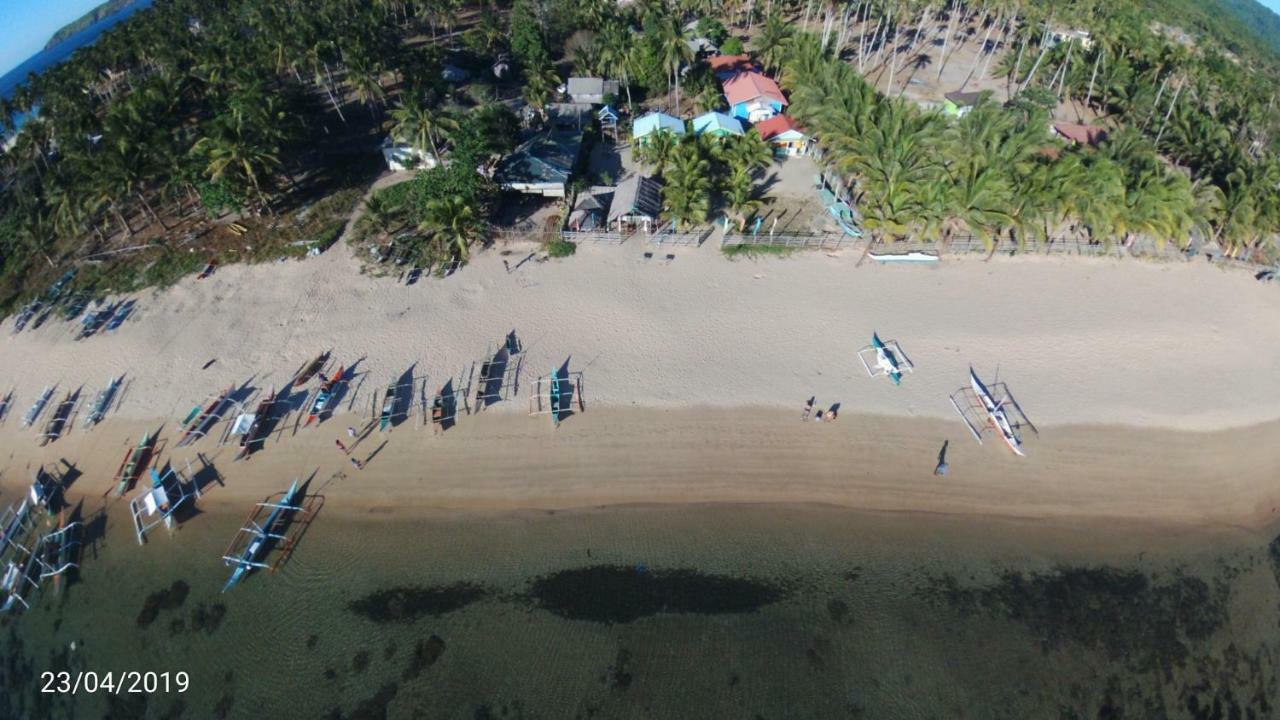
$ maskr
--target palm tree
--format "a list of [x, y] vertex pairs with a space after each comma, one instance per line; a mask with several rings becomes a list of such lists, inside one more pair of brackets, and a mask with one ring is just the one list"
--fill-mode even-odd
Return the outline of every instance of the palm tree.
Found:
[[437, 164], [441, 164], [440, 147], [440, 140], [458, 128], [458, 123], [447, 110], [416, 105], [400, 105], [392, 114], [395, 124], [392, 134], [397, 141], [406, 143], [418, 150], [429, 149]]
[[763, 203], [756, 195], [756, 189], [750, 173], [745, 168], [734, 168], [731, 172], [725, 189], [724, 200], [729, 209], [738, 222], [738, 229], [740, 233], [745, 231], [745, 227], [747, 220], [756, 213]]
[[524, 97], [529, 104], [541, 113], [550, 99], [559, 82], [559, 78], [549, 60], [525, 69], [525, 77]]
[[598, 38], [598, 52], [601, 64], [608, 75], [620, 79], [626, 93], [629, 113], [633, 113], [630, 79], [630, 73], [632, 53], [632, 32], [619, 22], [612, 22], [605, 26], [604, 30]]
[[710, 163], [703, 155], [701, 150], [696, 143], [685, 143], [677, 147], [673, 155], [670, 170], [664, 178], [663, 194], [664, 206], [664, 216], [678, 227], [682, 224], [695, 225], [706, 220], [710, 205]]
[[774, 12], [768, 16], [752, 46], [752, 50], [759, 56], [766, 70], [777, 70], [781, 65], [787, 43], [792, 33], [791, 28], [786, 22], [780, 13]]
[[403, 217], [403, 208], [392, 204], [383, 197], [376, 193], [366, 199], [360, 222], [363, 226], [377, 233], [379, 241], [385, 240], [392, 230], [399, 225]]
[[653, 173], [658, 176], [664, 176], [674, 156], [678, 143], [675, 135], [665, 130], [659, 130], [651, 135], [644, 144], [636, 148], [637, 159], [653, 168]]
[[473, 207], [466, 199], [458, 196], [449, 196], [429, 201], [426, 210], [426, 218], [420, 228], [431, 233], [447, 248], [451, 248], [458, 259], [465, 262], [469, 256], [469, 245], [481, 237], [482, 226], [477, 208]]
[[662, 64], [668, 75], [669, 93], [673, 87], [676, 93], [676, 112], [679, 113], [679, 83], [681, 66], [691, 60], [692, 52], [687, 44], [678, 18], [674, 16], [668, 16], [662, 20], [659, 26], [659, 47]]
[[755, 128], [751, 128], [746, 133], [731, 140], [725, 148], [725, 155], [731, 167], [735, 170], [742, 170], [749, 173], [766, 167], [773, 161], [773, 150], [769, 143], [763, 139]]

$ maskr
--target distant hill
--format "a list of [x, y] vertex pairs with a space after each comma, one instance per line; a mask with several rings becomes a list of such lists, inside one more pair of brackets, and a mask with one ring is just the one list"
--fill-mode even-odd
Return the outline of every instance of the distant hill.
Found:
[[44, 49], [48, 50], [62, 42], [72, 35], [103, 19], [108, 17], [132, 5], [137, 0], [108, 0], [84, 15], [59, 29], [49, 40]]
[[1280, 53], [1280, 16], [1265, 7], [1254, 0], [1218, 0], [1224, 8], [1243, 23], [1250, 32], [1275, 52]]

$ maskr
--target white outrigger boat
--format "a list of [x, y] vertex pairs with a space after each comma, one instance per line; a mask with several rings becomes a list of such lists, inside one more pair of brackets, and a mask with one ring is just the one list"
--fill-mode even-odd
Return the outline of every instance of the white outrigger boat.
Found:
[[[881, 375], [889, 377], [896, 385], [900, 385], [904, 372], [914, 372], [914, 366], [901, 349], [897, 342], [892, 340], [886, 343], [879, 338], [877, 333], [873, 333], [872, 343], [858, 351], [858, 356], [869, 376], [873, 378]], [[874, 355], [874, 365], [867, 360]]]
[[[969, 386], [961, 389], [952, 394], [951, 399], [953, 405], [977, 440], [982, 443], [980, 426], [984, 425], [995, 430], [1010, 449], [1019, 456], [1025, 456], [1022, 446], [1023, 442], [1018, 430], [1024, 425], [1039, 433], [1006, 390], [1003, 398], [997, 402], [989, 389], [979, 378], [971, 366]], [[1015, 421], [1010, 418], [1010, 407], [1014, 410], [1019, 419]], [[968, 408], [962, 407], [956, 396], [962, 397]], [[970, 417], [971, 412], [977, 417]]]
[[34, 424], [52, 396], [54, 391], [54, 386], [46, 386], [37, 399], [29, 409], [23, 418], [22, 425], [24, 429]]

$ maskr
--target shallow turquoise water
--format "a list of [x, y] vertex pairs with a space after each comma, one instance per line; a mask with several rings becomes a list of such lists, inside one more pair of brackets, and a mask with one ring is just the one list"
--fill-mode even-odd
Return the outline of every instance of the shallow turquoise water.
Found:
[[[3, 622], [3, 717], [782, 718], [974, 718], [1215, 717], [1273, 716], [1280, 645], [1280, 587], [1265, 535], [1241, 531], [1199, 532], [860, 513], [825, 507], [615, 508], [581, 512], [353, 519], [323, 510], [281, 572], [257, 575], [225, 596], [218, 593], [227, 573], [217, 559], [241, 518], [206, 514], [140, 548], [117, 516], [85, 559], [83, 576], [60, 598], [42, 597], [32, 612]], [[75, 697], [39, 694], [39, 672], [62, 669], [187, 671], [193, 684], [185, 694]], [[155, 603], [178, 580], [187, 586], [170, 595], [174, 608]]]

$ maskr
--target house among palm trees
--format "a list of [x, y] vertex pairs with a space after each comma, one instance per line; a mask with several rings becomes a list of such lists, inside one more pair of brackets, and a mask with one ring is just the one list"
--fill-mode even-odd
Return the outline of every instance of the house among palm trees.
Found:
[[500, 160], [494, 171], [494, 179], [503, 190], [547, 197], [566, 197], [567, 187], [577, 165], [582, 145], [582, 136], [580, 132], [565, 132], [547, 131], [536, 135], [518, 147], [509, 155]]
[[1089, 31], [1078, 29], [1057, 28], [1050, 31], [1048, 35], [1047, 47], [1053, 47], [1061, 43], [1078, 42], [1084, 50], [1088, 50], [1092, 48], [1094, 42]]
[[788, 101], [775, 81], [759, 72], [751, 71], [735, 74], [723, 83], [724, 94], [730, 105], [732, 115], [754, 124], [781, 114]]
[[660, 112], [654, 111], [635, 119], [632, 125], [632, 145], [643, 146], [655, 135], [664, 132], [677, 136], [683, 136], [685, 132], [685, 124], [682, 119]]
[[1057, 122], [1052, 125], [1052, 132], [1072, 144], [1093, 147], [1097, 146], [1107, 139], [1108, 133], [1106, 129], [1101, 127], [1067, 122]]
[[747, 55], [721, 55], [713, 57], [709, 57], [706, 61], [716, 79], [722, 82], [740, 73], [751, 72], [760, 72], [759, 66]]
[[573, 103], [604, 104], [608, 95], [616, 97], [619, 91], [619, 85], [617, 81], [591, 77], [570, 77], [567, 82], [564, 91], [569, 97]]
[[989, 91], [979, 92], [969, 92], [953, 91], [945, 94], [942, 106], [943, 113], [949, 117], [956, 118], [965, 117], [985, 96], [990, 95]]
[[755, 125], [756, 130], [764, 140], [772, 146], [776, 155], [781, 156], [802, 156], [808, 153], [812, 139], [790, 116], [782, 115], [777, 115]]
[[387, 166], [392, 172], [400, 172], [413, 169], [428, 169], [436, 166], [436, 160], [430, 151], [415, 147], [409, 143], [399, 142], [389, 135], [384, 141], [380, 148]]
[[648, 234], [657, 223], [662, 211], [662, 185], [659, 180], [636, 173], [621, 182], [615, 190], [607, 215], [607, 228], [619, 232], [642, 230]]
[[696, 117], [692, 120], [693, 134], [698, 135], [708, 135], [717, 139], [732, 136], [740, 136], [744, 134], [741, 121], [724, 113], [712, 111]]

